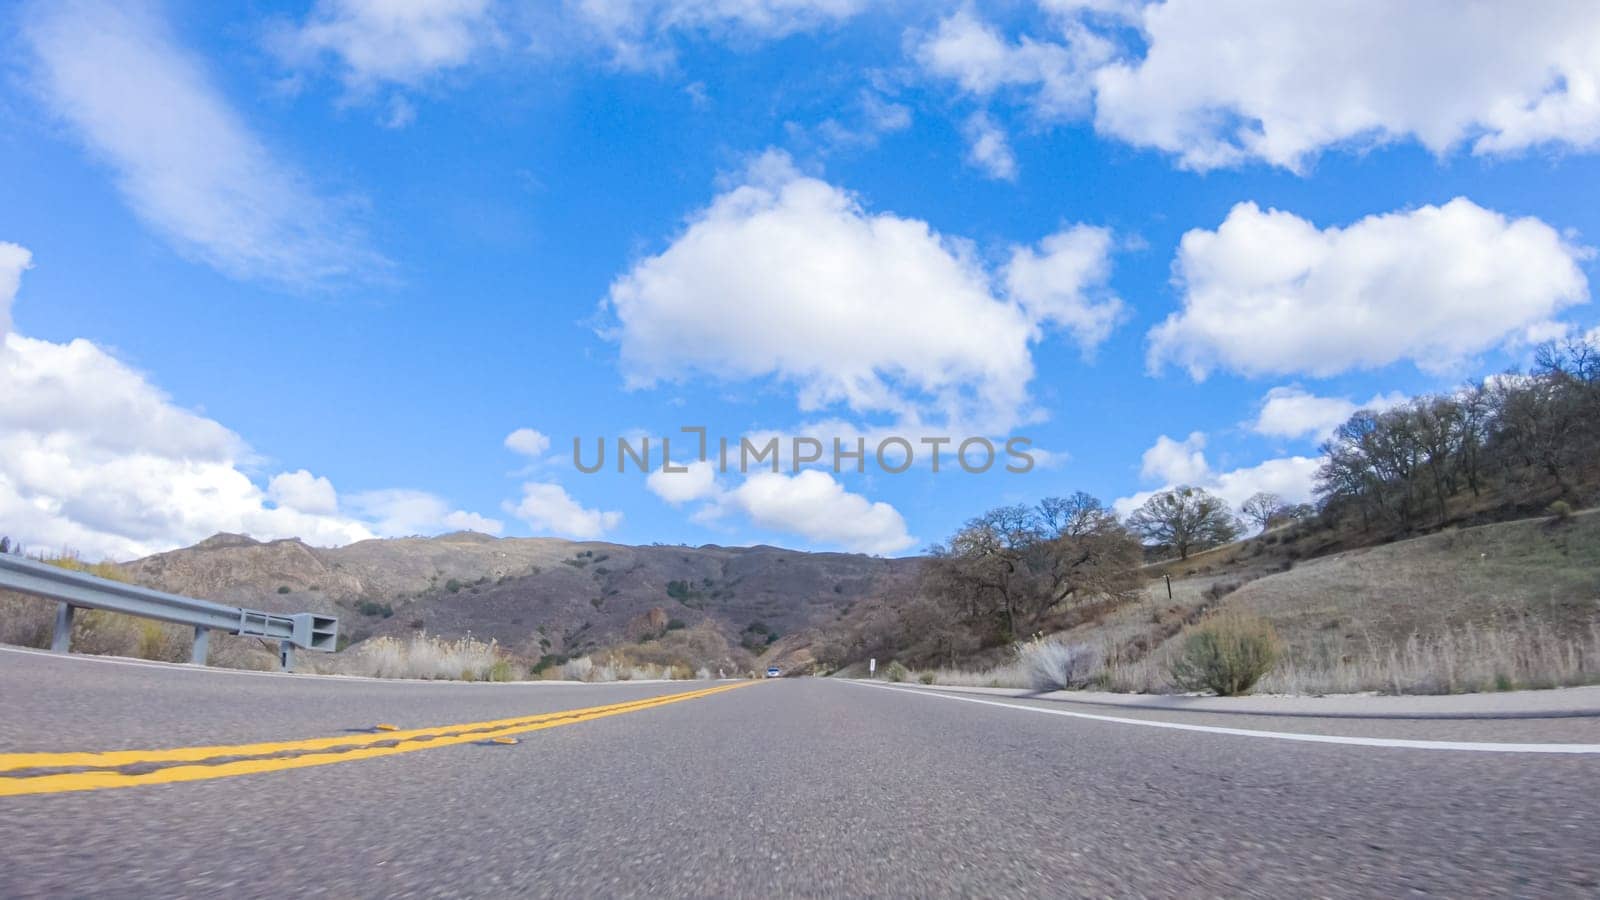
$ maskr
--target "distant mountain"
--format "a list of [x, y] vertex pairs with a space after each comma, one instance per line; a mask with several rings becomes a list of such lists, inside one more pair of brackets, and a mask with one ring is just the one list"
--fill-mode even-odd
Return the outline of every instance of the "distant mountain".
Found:
[[381, 634], [405, 634], [419, 629], [445, 638], [471, 634], [534, 660], [544, 655], [570, 656], [654, 636], [670, 628], [708, 625], [758, 654], [781, 638], [836, 621], [859, 602], [908, 596], [922, 564], [920, 559], [885, 559], [853, 554], [800, 552], [767, 546], [737, 547], [634, 546], [544, 538], [493, 538], [469, 531], [435, 537], [372, 540], [332, 549], [314, 548], [294, 539], [262, 542], [241, 535], [218, 534], [191, 547], [136, 560], [122, 566], [134, 580], [164, 590], [272, 611], [316, 611], [339, 615], [342, 633], [353, 643]]

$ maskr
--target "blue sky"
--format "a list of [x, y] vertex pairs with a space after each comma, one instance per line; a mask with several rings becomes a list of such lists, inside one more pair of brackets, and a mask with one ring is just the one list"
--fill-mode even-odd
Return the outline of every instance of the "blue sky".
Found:
[[[501, 533], [913, 553], [986, 507], [1083, 489], [1126, 507], [1169, 483], [1199, 482], [1238, 502], [1256, 488], [1307, 498], [1320, 434], [1358, 404], [1391, 402], [1527, 363], [1534, 341], [1595, 328], [1590, 292], [1600, 231], [1600, 105], [1575, 88], [1600, 82], [1600, 13], [1586, 3], [1513, 17], [1507, 7], [1355, 4], [1342, 11], [1167, 2], [927, 4], [816, 0], [571, 2], [531, 13], [489, 0], [418, 0], [405, 15], [368, 1], [115, 4], [85, 0], [8, 7], [0, 100], [0, 490], [0, 533], [95, 555], [129, 556], [189, 543], [220, 529], [323, 543], [469, 527]], [[641, 473], [580, 475], [570, 461], [572, 438], [671, 433], [700, 424], [713, 433], [1026, 435], [1050, 457], [1028, 475], [911, 472], [647, 481]]]

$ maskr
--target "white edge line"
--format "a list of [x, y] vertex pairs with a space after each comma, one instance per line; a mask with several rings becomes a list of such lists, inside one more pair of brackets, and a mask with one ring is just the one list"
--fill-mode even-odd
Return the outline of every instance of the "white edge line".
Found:
[[844, 681], [843, 683], [939, 699], [993, 706], [1028, 712], [1128, 725], [1215, 734], [1302, 742], [1372, 747], [1450, 751], [1581, 755], [1586, 754], [1600, 754], [1600, 744], [1560, 743], [1516, 743], [1441, 741], [1343, 736], [1267, 731], [1149, 720], [1054, 709], [918, 690], [914, 688], [900, 688], [858, 681]]

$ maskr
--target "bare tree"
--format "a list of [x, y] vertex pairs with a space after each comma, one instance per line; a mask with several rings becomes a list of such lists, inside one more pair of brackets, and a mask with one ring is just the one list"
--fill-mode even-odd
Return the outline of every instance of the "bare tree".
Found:
[[1126, 600], [1141, 586], [1137, 571], [1141, 559], [1140, 546], [1098, 499], [1081, 492], [1065, 498], [1048, 498], [1035, 506], [1017, 505], [996, 508], [967, 522], [946, 544], [933, 548], [933, 558], [925, 572], [924, 589], [954, 615], [973, 623], [992, 622], [991, 634], [1009, 641], [1035, 629], [1058, 604], [1096, 598]]
[[1274, 520], [1280, 518], [1288, 508], [1288, 504], [1280, 495], [1269, 492], [1256, 492], [1241, 505], [1240, 510], [1245, 517], [1256, 524], [1263, 533]]
[[1108, 526], [1117, 524], [1116, 515], [1097, 498], [1083, 491], [1078, 491], [1066, 497], [1049, 497], [1040, 501], [1037, 511], [1042, 527], [1053, 538], [1082, 536], [1102, 531]]
[[1224, 501], [1200, 488], [1182, 486], [1153, 495], [1128, 518], [1127, 526], [1150, 542], [1174, 549], [1183, 560], [1194, 550], [1207, 548], [1235, 540], [1242, 529]]

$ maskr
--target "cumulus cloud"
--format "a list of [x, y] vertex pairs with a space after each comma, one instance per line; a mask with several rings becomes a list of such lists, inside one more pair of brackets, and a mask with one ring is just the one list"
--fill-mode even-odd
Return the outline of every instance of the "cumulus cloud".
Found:
[[659, 468], [651, 472], [646, 480], [647, 488], [658, 497], [670, 504], [676, 506], [717, 496], [720, 492], [716, 479], [716, 467], [712, 461], [693, 461], [681, 467], [687, 471], [671, 472]]
[[524, 483], [522, 499], [514, 505], [507, 504], [509, 511], [523, 520], [534, 530], [554, 535], [579, 539], [594, 539], [617, 527], [622, 521], [623, 513], [585, 507], [575, 499], [559, 484], [547, 482]]
[[538, 458], [547, 451], [550, 446], [550, 438], [541, 432], [531, 428], [519, 428], [510, 433], [504, 441], [505, 446], [512, 451], [529, 457]]
[[913, 53], [924, 70], [936, 77], [952, 80], [967, 94], [984, 99], [1006, 90], [1023, 94], [1041, 118], [1072, 118], [1088, 112], [1094, 70], [1114, 57], [1114, 44], [1072, 19], [1063, 20], [1062, 32], [1045, 41], [1022, 35], [1015, 43], [965, 8], [943, 19], [932, 33], [913, 37]]
[[1481, 352], [1549, 330], [1557, 312], [1588, 300], [1588, 283], [1578, 264], [1592, 252], [1568, 243], [1555, 229], [1534, 217], [1511, 219], [1459, 197], [1446, 204], [1369, 216], [1347, 227], [1321, 228], [1291, 213], [1238, 203], [1217, 230], [1194, 229], [1183, 236], [1175, 266], [1184, 308], [1150, 331], [1149, 365], [1154, 371], [1171, 362], [1184, 367], [1197, 381], [1217, 367], [1246, 375], [1301, 373], [1322, 376], [1409, 360], [1427, 372], [1446, 373]]
[[375, 531], [384, 536], [398, 536], [436, 533], [443, 530], [470, 530], [498, 536], [503, 530], [503, 522], [460, 509], [452, 509], [443, 499], [426, 492], [408, 489], [382, 489], [358, 493], [349, 497], [346, 505], [372, 524]]
[[28, 250], [14, 243], [0, 242], [0, 344], [10, 331], [12, 322], [11, 311], [14, 301], [19, 289], [22, 272], [31, 267], [32, 255]]
[[994, 179], [1015, 181], [1018, 169], [1017, 163], [1006, 134], [987, 113], [979, 112], [969, 117], [963, 129], [968, 145], [967, 161]]
[[331, 481], [325, 477], [316, 476], [304, 468], [293, 472], [280, 473], [269, 480], [267, 495], [277, 506], [293, 508], [303, 512], [317, 514], [331, 514], [337, 512], [339, 506], [337, 493]]
[[1126, 516], [1155, 494], [1182, 485], [1200, 487], [1218, 496], [1235, 509], [1253, 494], [1263, 491], [1277, 494], [1292, 502], [1306, 502], [1312, 499], [1316, 473], [1322, 462], [1321, 458], [1298, 456], [1270, 459], [1256, 465], [1222, 472], [1213, 471], [1204, 456], [1205, 434], [1196, 431], [1180, 442], [1163, 434], [1144, 455], [1142, 477], [1163, 484], [1160, 488], [1140, 492], [1115, 500], [1112, 506], [1120, 516]]
[[1003, 274], [1009, 296], [1021, 306], [1032, 321], [1056, 323], [1070, 331], [1086, 354], [1092, 354], [1126, 316], [1124, 303], [1108, 290], [1113, 237], [1109, 229], [1077, 225], [1044, 238], [1036, 248], [1016, 247]]
[[277, 49], [292, 62], [307, 63], [326, 55], [334, 58], [348, 87], [361, 92], [385, 82], [414, 86], [435, 73], [468, 64], [478, 51], [496, 42], [499, 38], [493, 0], [414, 0], [399, 3], [388, 0], [318, 0], [303, 23], [276, 34]]
[[1145, 7], [1139, 24], [1148, 49], [1143, 58], [1108, 65], [1096, 72], [1096, 127], [1104, 133], [1173, 153], [1187, 166], [1202, 169], [1256, 159], [1295, 170], [1321, 149], [1343, 143], [1413, 139], [1440, 155], [1465, 142], [1478, 154], [1514, 152], [1547, 143], [1592, 150], [1600, 139], [1600, 6], [1588, 3], [1545, 3], [1513, 8], [1494, 2], [1364, 2], [1308, 5], [1174, 0]]
[[21, 31], [33, 54], [32, 78], [42, 99], [115, 174], [118, 187], [134, 213], [181, 252], [235, 277], [301, 284], [370, 277], [388, 268], [388, 262], [368, 247], [360, 231], [337, 204], [319, 195], [296, 169], [278, 160], [230, 106], [199, 59], [178, 43], [166, 23], [142, 5], [90, 0], [65, 0], [28, 6]]
[[1011, 40], [967, 9], [950, 16], [931, 34], [913, 40], [913, 54], [925, 72], [979, 98], [1009, 92], [1044, 120], [1076, 120], [1091, 116], [1099, 133], [1175, 155], [1184, 167], [1201, 170], [1258, 161], [1298, 171], [1326, 148], [1414, 140], [1440, 156], [1463, 146], [1480, 155], [1509, 154], [1543, 145], [1591, 151], [1600, 144], [1600, 8], [1591, 3], [1546, 3], [1514, 8], [1489, 0], [1394, 3], [1379, 0], [1301, 5], [1229, 0], [1169, 0], [1162, 2], [1045, 0], [1047, 27]]
[[244, 532], [262, 538], [299, 536], [316, 545], [342, 544], [375, 536], [368, 524], [319, 509], [303, 510], [293, 506], [295, 477], [279, 482], [276, 504], [239, 469], [239, 459], [248, 451], [240, 439], [218, 423], [177, 407], [137, 373], [85, 340], [57, 344], [10, 334], [0, 352], [0, 520], [13, 538], [35, 547], [72, 549], [93, 557], [130, 558], [189, 544], [220, 531]]
[[[498, 533], [499, 524], [450, 507], [441, 500], [420, 492], [402, 492], [412, 509], [403, 519], [373, 495], [359, 494], [345, 502], [328, 479], [301, 468], [271, 476], [264, 491], [245, 471], [259, 462], [240, 436], [212, 419], [182, 408], [142, 374], [85, 339], [60, 344], [10, 333], [0, 337], [0, 528], [13, 539], [39, 549], [71, 549], [92, 557], [130, 558], [188, 545], [220, 531], [245, 533], [261, 539], [297, 537], [317, 546], [340, 545], [377, 536], [464, 527]], [[0, 299], [8, 300], [14, 289], [0, 283]]]
[[[998, 431], [1033, 414], [1026, 389], [1034, 371], [1030, 348], [1048, 324], [1065, 324], [1083, 341], [1082, 323], [1063, 311], [1081, 308], [1071, 295], [1086, 288], [1101, 292], [1109, 261], [1086, 266], [1034, 265], [1044, 257], [1023, 255], [1018, 279], [1028, 303], [994, 293], [994, 277], [960, 240], [943, 237], [923, 221], [867, 211], [854, 196], [828, 183], [799, 173], [783, 154], [769, 153], [755, 162], [740, 183], [714, 199], [664, 251], [641, 261], [612, 284], [608, 299], [627, 383], [636, 388], [703, 375], [727, 381], [773, 379], [795, 388], [801, 410], [813, 411], [839, 404], [856, 413], [890, 413], [907, 420], [935, 419]], [[1055, 286], [1048, 279], [1063, 272], [1090, 282]]]
[[833, 475], [819, 469], [803, 469], [796, 473], [760, 471], [743, 476], [737, 486], [727, 487], [718, 476], [715, 462], [707, 460], [687, 463], [684, 472], [653, 471], [646, 479], [647, 489], [672, 506], [700, 503], [690, 519], [703, 524], [719, 522], [734, 514], [759, 528], [798, 537], [812, 543], [861, 553], [890, 554], [914, 545], [902, 516], [892, 505], [848, 491]]
[[1250, 427], [1258, 434], [1288, 439], [1309, 438], [1322, 439], [1329, 435], [1359, 409], [1381, 410], [1403, 403], [1406, 397], [1398, 392], [1376, 395], [1364, 404], [1358, 404], [1345, 397], [1324, 397], [1313, 394], [1298, 386], [1279, 386], [1271, 389], [1264, 398], [1259, 414]]
[[1182, 441], [1177, 441], [1165, 435], [1160, 436], [1154, 445], [1145, 451], [1141, 459], [1141, 477], [1150, 480], [1162, 481], [1168, 484], [1187, 484], [1201, 481], [1211, 472], [1203, 452], [1206, 441], [1205, 433], [1196, 431]]
[[741, 511], [756, 526], [856, 552], [875, 554], [890, 554], [910, 548], [916, 541], [907, 532], [904, 519], [893, 506], [848, 491], [828, 473], [815, 470], [806, 470], [794, 475], [766, 472], [750, 476], [724, 497], [723, 506]]

